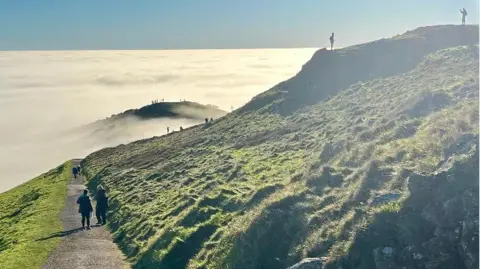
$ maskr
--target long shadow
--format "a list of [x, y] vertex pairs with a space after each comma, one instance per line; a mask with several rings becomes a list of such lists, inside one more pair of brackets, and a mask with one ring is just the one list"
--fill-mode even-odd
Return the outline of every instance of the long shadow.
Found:
[[[35, 241], [43, 241], [58, 237], [64, 237], [78, 232], [83, 230], [84, 229], [80, 227], [80, 228], [71, 229], [71, 230], [57, 232], [53, 233], [46, 237], [34, 240]], [[90, 226], [93, 227], [97, 227], [95, 226]]]

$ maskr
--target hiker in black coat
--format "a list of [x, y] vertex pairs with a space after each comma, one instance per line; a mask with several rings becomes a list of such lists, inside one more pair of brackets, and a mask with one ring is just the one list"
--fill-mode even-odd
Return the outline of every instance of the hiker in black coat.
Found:
[[73, 167], [72, 169], [72, 173], [73, 173], [75, 180], [77, 177], [78, 171], [77, 167]]
[[104, 188], [100, 185], [98, 188], [96, 198], [97, 203], [96, 204], [96, 210], [95, 208], [97, 220], [97, 224], [105, 225], [106, 223], [106, 212], [108, 208], [108, 197], [106, 196], [106, 192]]
[[81, 214], [82, 218], [82, 228], [85, 228], [85, 219], [87, 223], [87, 229], [90, 229], [90, 215], [93, 210], [90, 199], [88, 195], [88, 190], [84, 190], [83, 194], [77, 199], [77, 204], [79, 204], [79, 213]]

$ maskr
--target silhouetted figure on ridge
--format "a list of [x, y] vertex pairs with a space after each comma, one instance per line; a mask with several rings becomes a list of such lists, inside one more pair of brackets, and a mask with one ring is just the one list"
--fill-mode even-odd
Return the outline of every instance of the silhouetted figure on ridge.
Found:
[[332, 33], [332, 35], [330, 37], [331, 50], [333, 50], [334, 40], [334, 33]]
[[168, 126], [167, 129], [167, 135], [170, 131], [170, 128]]
[[82, 228], [85, 229], [85, 219], [87, 223], [87, 229], [90, 229], [90, 215], [93, 210], [90, 199], [87, 194], [88, 194], [88, 190], [84, 189], [83, 193], [77, 200], [77, 204], [79, 204], [79, 211], [77, 211], [81, 214], [82, 220], [81, 218]]
[[106, 212], [108, 208], [108, 198], [106, 195], [106, 190], [102, 187], [104, 186], [99, 185], [97, 191], [96, 198], [95, 198], [97, 202], [95, 210], [97, 219], [97, 224], [105, 225], [106, 223]]
[[460, 11], [462, 15], [462, 25], [465, 25], [466, 24], [466, 20], [467, 12], [465, 8], [461, 9], [460, 10]]
[[205, 118], [205, 123], [208, 123], [209, 122], [208, 118]]
[[211, 116], [210, 121], [211, 122], [213, 122], [213, 118]]

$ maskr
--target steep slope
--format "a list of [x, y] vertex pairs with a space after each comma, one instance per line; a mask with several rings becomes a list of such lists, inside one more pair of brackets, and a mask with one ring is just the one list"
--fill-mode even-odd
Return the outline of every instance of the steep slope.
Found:
[[434, 26], [421, 28], [393, 38], [331, 52], [318, 51], [297, 76], [260, 95], [242, 108], [208, 125], [198, 126], [166, 136], [143, 140], [93, 153], [83, 163], [93, 188], [100, 183], [107, 187], [111, 201], [110, 225], [117, 242], [136, 268], [285, 268], [307, 257], [319, 257], [327, 268], [478, 268], [478, 191], [478, 26]]
[[48, 255], [56, 246], [60, 239], [54, 238], [47, 240], [41, 240], [62, 229], [62, 224], [59, 218], [60, 213], [64, 204], [66, 193], [66, 186], [71, 177], [71, 163], [68, 162], [46, 173], [4, 193], [0, 194], [0, 268], [4, 269], [25, 268], [40, 268], [47, 259]]

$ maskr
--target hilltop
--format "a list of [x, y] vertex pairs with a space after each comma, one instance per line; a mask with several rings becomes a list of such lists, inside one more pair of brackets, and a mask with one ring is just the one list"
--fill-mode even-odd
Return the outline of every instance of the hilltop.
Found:
[[228, 113], [212, 105], [203, 105], [198, 103], [186, 101], [181, 102], [160, 102], [147, 105], [137, 109], [130, 109], [107, 118], [94, 122], [73, 130], [72, 135], [81, 135], [82, 143], [94, 147], [101, 147], [117, 145], [156, 135], [165, 134], [167, 125], [171, 131], [178, 130], [181, 125], [184, 128], [204, 123], [205, 118], [212, 119], [216, 119]]
[[212, 105], [203, 105], [195, 102], [185, 101], [179, 102], [155, 102], [137, 109], [130, 109], [118, 114], [113, 115], [106, 120], [112, 121], [119, 120], [128, 117], [135, 117], [142, 120], [164, 118], [176, 118], [193, 119], [202, 120], [206, 118], [223, 116], [228, 113]]
[[199, 126], [168, 136], [153, 138], [95, 152], [84, 160], [91, 188], [102, 182], [108, 189], [112, 200], [111, 228], [119, 245], [136, 268], [285, 268], [307, 258], [315, 258], [327, 268], [466, 268], [478, 268], [478, 106], [478, 26], [447, 26], [422, 27], [395, 37], [334, 51], [318, 50], [297, 75], [256, 97], [243, 107], [208, 126]]

